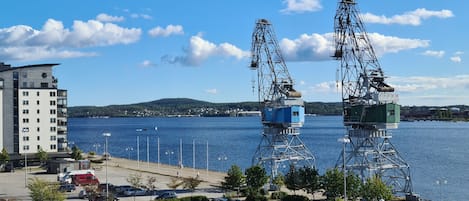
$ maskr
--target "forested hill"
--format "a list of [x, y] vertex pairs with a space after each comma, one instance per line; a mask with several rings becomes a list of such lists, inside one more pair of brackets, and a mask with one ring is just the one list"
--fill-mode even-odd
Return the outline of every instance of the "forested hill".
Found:
[[[69, 117], [149, 117], [172, 116], [236, 116], [242, 111], [259, 111], [259, 103], [257, 102], [220, 103], [214, 103], [184, 98], [171, 98], [169, 99], [164, 99], [148, 102], [124, 105], [114, 105], [98, 107], [96, 106], [86, 106], [68, 107], [68, 113]], [[342, 114], [342, 103], [333, 103], [311, 102], [309, 103], [305, 103], [306, 114], [331, 115], [338, 115]]]

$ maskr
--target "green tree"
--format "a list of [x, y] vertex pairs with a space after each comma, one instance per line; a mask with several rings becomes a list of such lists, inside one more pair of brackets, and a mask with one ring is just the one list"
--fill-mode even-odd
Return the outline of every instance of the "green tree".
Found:
[[222, 182], [222, 188], [226, 190], [235, 190], [239, 191], [239, 189], [244, 183], [244, 176], [239, 166], [235, 165], [232, 165], [230, 169], [227, 171], [227, 175]]
[[36, 152], [36, 157], [39, 159], [41, 166], [45, 164], [46, 163], [48, 159], [48, 155], [46, 151], [45, 151], [41, 148], [39, 148], [37, 154]]
[[300, 174], [298, 170], [294, 167], [296, 166], [291, 165], [289, 171], [285, 176], [285, 184], [288, 189], [294, 191], [294, 192], [298, 190], [302, 189], [301, 182]]
[[199, 176], [195, 176], [197, 177], [189, 177], [184, 179], [183, 182], [183, 187], [184, 189], [188, 189], [192, 191], [193, 192], [202, 181], [203, 180], [200, 180]]
[[8, 162], [10, 159], [9, 155], [6, 149], [7, 148], [3, 148], [0, 154], [0, 166], [4, 164], [8, 163]]
[[330, 169], [326, 171], [326, 172], [322, 177], [321, 182], [328, 200], [332, 200], [336, 198], [337, 197], [342, 196], [344, 187], [343, 184], [343, 173], [341, 172], [336, 168], [332, 169]]
[[259, 189], [268, 182], [269, 177], [267, 175], [265, 169], [257, 165], [251, 167], [247, 169], [246, 170], [245, 175], [246, 173], [246, 183], [249, 189], [248, 189], [250, 194], [251, 193], [255, 194], [259, 193]]
[[361, 184], [362, 184], [361, 180], [357, 175], [350, 172], [348, 172], [346, 180], [347, 189], [347, 197], [351, 198], [352, 200], [356, 200], [356, 198], [360, 197]]
[[65, 194], [57, 190], [59, 185], [55, 184], [50, 184], [46, 181], [36, 177], [29, 179], [29, 182], [27, 186], [30, 192], [30, 195], [33, 201], [62, 201], [66, 199]]
[[301, 183], [300, 183], [303, 190], [305, 190], [307, 193], [315, 195], [313, 193], [321, 188], [320, 182], [320, 179], [318, 171], [314, 168], [308, 167], [304, 166], [306, 167], [300, 168], [299, 173]]
[[272, 182], [277, 188], [275, 189], [278, 191], [280, 191], [281, 188], [283, 188], [281, 187], [285, 185], [285, 177], [281, 174], [277, 174], [279, 175], [275, 176]]
[[83, 159], [82, 152], [75, 144], [72, 148], [72, 150], [71, 157], [76, 160], [81, 160]]
[[390, 200], [392, 199], [392, 193], [391, 188], [384, 183], [379, 176], [376, 175], [371, 178], [367, 179], [366, 183], [362, 185], [361, 192], [362, 197], [367, 200], [370, 201], [378, 201], [379, 199]]

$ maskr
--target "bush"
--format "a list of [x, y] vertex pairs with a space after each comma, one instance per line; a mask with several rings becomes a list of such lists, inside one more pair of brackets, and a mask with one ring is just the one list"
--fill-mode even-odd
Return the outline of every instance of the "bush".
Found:
[[271, 195], [271, 199], [282, 199], [287, 196], [287, 193], [285, 192], [280, 191], [278, 192], [273, 192]]
[[[209, 199], [205, 196], [190, 196], [192, 197], [187, 197], [179, 198], [179, 201], [208, 201]], [[164, 200], [167, 201], [169, 200]]]
[[252, 195], [248, 195], [245, 200], [246, 201], [267, 201], [267, 198], [265, 196], [257, 194], [258, 195], [254, 195], [250, 194]]
[[308, 201], [310, 200], [306, 197], [301, 195], [287, 195], [280, 200], [282, 201]]
[[[166, 199], [163, 200], [165, 201], [178, 201], [181, 199], [175, 198], [168, 198], [170, 199]], [[162, 199], [159, 199], [155, 198], [154, 200], [156, 201], [160, 201], [164, 199]]]

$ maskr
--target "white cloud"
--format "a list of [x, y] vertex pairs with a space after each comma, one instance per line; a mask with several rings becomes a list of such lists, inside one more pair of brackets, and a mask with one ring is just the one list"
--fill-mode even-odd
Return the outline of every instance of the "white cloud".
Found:
[[244, 51], [233, 45], [228, 43], [223, 43], [218, 45], [206, 40], [199, 34], [191, 37], [189, 47], [185, 51], [185, 55], [182, 56], [172, 57], [168, 55], [162, 57], [163, 62], [175, 63], [179, 63], [183, 65], [192, 66], [198, 66], [210, 57], [215, 56], [236, 57], [234, 58], [241, 59], [249, 56], [249, 52]]
[[378, 56], [383, 55], [387, 53], [396, 53], [403, 50], [427, 47], [431, 44], [428, 40], [401, 38], [392, 36], [388, 36], [382, 35], [378, 33], [369, 33], [368, 35], [370, 38], [372, 44], [375, 51]]
[[206, 89], [205, 92], [211, 94], [217, 94], [218, 92], [218, 90], [216, 89]]
[[380, 16], [369, 13], [360, 14], [364, 22], [368, 23], [391, 24], [411, 25], [416, 26], [420, 25], [424, 19], [427, 19], [432, 17], [441, 18], [449, 18], [454, 16], [452, 11], [448, 10], [432, 11], [424, 8], [420, 8], [413, 11], [407, 12], [403, 14], [399, 15], [395, 15], [391, 17], [387, 17], [383, 15]]
[[48, 58], [67, 58], [89, 56], [94, 56], [98, 54], [76, 51], [77, 48], [87, 47], [106, 46], [120, 44], [127, 44], [135, 42], [140, 39], [141, 30], [136, 28], [124, 28], [111, 23], [104, 23], [94, 20], [90, 20], [86, 22], [75, 20], [71, 29], [64, 28], [63, 22], [52, 19], [46, 21], [41, 30], [36, 30], [31, 27], [23, 25], [19, 25], [0, 29], [0, 55], [0, 59], [5, 60], [36, 60]]
[[319, 0], [283, 0], [283, 4], [286, 4], [286, 8], [279, 11], [282, 13], [288, 14], [292, 13], [296, 13], [313, 12], [322, 9], [322, 7]]
[[332, 82], [323, 82], [315, 85], [310, 88], [313, 92], [318, 93], [337, 93], [338, 90], [337, 85], [337, 84], [338, 83], [330, 81]]
[[436, 51], [428, 50], [424, 52], [423, 51], [422, 55], [434, 57], [440, 58], [444, 56], [445, 52], [446, 51]]
[[152, 19], [152, 16], [151, 16], [147, 14], [140, 14], [134, 13], [129, 16], [132, 18], [136, 18], [134, 19], [140, 18], [148, 20]]
[[330, 60], [333, 50], [333, 34], [331, 33], [321, 35], [319, 34], [313, 34], [309, 35], [305, 34], [300, 35], [300, 37], [296, 39], [289, 39], [285, 38], [281, 40], [279, 45], [282, 51], [282, 53], [285, 59], [291, 61], [311, 61]]
[[103, 13], [99, 14], [96, 18], [96, 20], [103, 22], [120, 22], [124, 21], [124, 17], [120, 16], [113, 16]]
[[140, 65], [143, 67], [150, 67], [157, 66], [157, 65], [149, 60], [146, 60], [142, 61]]
[[441, 92], [450, 90], [461, 89], [469, 89], [469, 75], [456, 75], [458, 76], [446, 77], [434, 77], [422, 76], [400, 77], [390, 77], [388, 80], [391, 85], [396, 88], [396, 92], [419, 92], [431, 90], [436, 90]]
[[153, 36], [154, 37], [162, 36], [165, 37], [172, 35], [180, 35], [184, 34], [183, 27], [180, 25], [171, 25], [173, 24], [166, 26], [166, 28], [163, 28], [159, 26], [152, 29], [148, 31], [149, 35]]
[[457, 63], [461, 63], [462, 61], [461, 57], [459, 56], [452, 56], [454, 57], [450, 57], [450, 60], [453, 62]]
[[[286, 61], [319, 61], [330, 60], [334, 49], [333, 33], [319, 34], [314, 33], [310, 35], [304, 33], [295, 39], [288, 39], [286, 38], [281, 40], [279, 45]], [[404, 50], [425, 47], [429, 46], [429, 41], [417, 39], [409, 39], [383, 35], [376, 33], [369, 33], [368, 36], [378, 57], [387, 53], [396, 53]]]

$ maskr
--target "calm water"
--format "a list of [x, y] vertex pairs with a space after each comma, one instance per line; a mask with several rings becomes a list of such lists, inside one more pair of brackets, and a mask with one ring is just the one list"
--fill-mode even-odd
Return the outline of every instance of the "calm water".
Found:
[[[110, 155], [137, 160], [137, 135], [139, 135], [140, 160], [147, 161], [147, 136], [149, 140], [150, 161], [157, 162], [157, 138], [160, 142], [160, 163], [176, 165], [178, 161], [180, 139], [182, 139], [183, 154], [183, 163], [185, 167], [193, 167], [193, 145], [195, 145], [195, 168], [205, 169], [207, 164], [207, 141], [208, 143], [208, 167], [212, 170], [226, 171], [232, 164], [236, 164], [243, 168], [251, 166], [251, 158], [260, 140], [261, 125], [258, 117], [228, 118], [121, 118], [99, 119], [75, 118], [69, 119], [69, 140], [85, 152], [94, 151], [98, 148], [98, 153], [103, 153], [105, 140], [101, 133], [106, 132], [113, 133], [108, 142]], [[414, 191], [426, 199], [459, 201], [468, 200], [469, 194], [469, 157], [466, 157], [469, 146], [469, 123], [457, 122], [402, 122], [399, 129], [393, 131], [393, 143], [401, 154], [411, 167]], [[316, 165], [322, 175], [326, 169], [334, 167], [340, 153], [341, 145], [336, 140], [345, 133], [340, 116], [331, 117], [307, 117], [305, 125], [302, 130], [301, 138], [316, 157]], [[140, 128], [146, 128], [146, 131], [136, 132]], [[126, 151], [130, 146], [132, 150]], [[441, 185], [436, 184], [440, 180]]]

